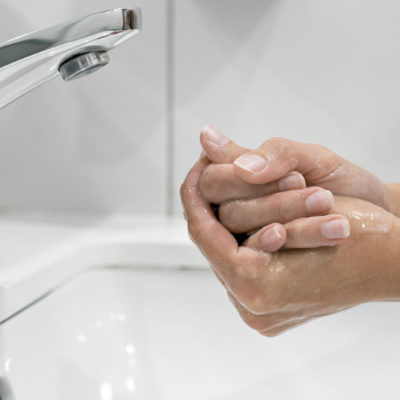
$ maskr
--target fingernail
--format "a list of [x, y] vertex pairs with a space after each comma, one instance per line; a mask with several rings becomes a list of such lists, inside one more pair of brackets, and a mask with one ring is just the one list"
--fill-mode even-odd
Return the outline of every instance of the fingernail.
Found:
[[244, 169], [251, 172], [256, 172], [254, 173], [260, 172], [267, 167], [267, 160], [261, 156], [256, 154], [246, 154], [239, 157], [236, 161], [235, 159], [234, 164], [240, 168]]
[[294, 172], [293, 172], [279, 181], [279, 190], [282, 191], [292, 190], [304, 188], [306, 185], [304, 177], [300, 173]]
[[215, 128], [213, 126], [207, 125], [203, 128], [202, 132], [204, 133], [208, 140], [217, 145], [224, 145], [230, 142], [230, 140]]
[[350, 237], [350, 227], [349, 223], [347, 219], [338, 219], [327, 222], [321, 225], [321, 232], [323, 236], [327, 239], [344, 239]]
[[281, 239], [281, 235], [279, 231], [277, 226], [274, 226], [268, 229], [261, 235], [260, 240], [263, 246], [268, 247], [275, 243], [279, 240]]
[[331, 192], [327, 190], [320, 190], [313, 193], [306, 198], [305, 203], [307, 211], [312, 214], [319, 213], [330, 210], [334, 204], [334, 200], [333, 196]]

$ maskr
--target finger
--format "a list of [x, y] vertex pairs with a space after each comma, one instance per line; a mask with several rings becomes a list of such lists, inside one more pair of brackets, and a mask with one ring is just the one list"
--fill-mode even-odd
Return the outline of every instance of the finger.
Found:
[[297, 221], [293, 221], [285, 225], [287, 237], [285, 248], [313, 248], [327, 246], [335, 246], [350, 236], [350, 225], [348, 220], [344, 216], [337, 214], [333, 214], [328, 216], [304, 218]]
[[250, 231], [270, 224], [274, 222], [282, 223], [286, 223], [297, 218], [326, 213], [330, 211], [334, 205], [334, 199], [332, 193], [326, 190], [319, 188], [313, 187], [309, 188], [278, 193], [250, 200], [239, 200], [231, 201], [221, 204], [219, 211], [219, 218], [224, 226], [234, 233], [241, 233]]
[[286, 175], [291, 171], [296, 170], [303, 174], [308, 184], [314, 184], [319, 180], [332, 174], [339, 170], [344, 161], [339, 157], [328, 149], [318, 145], [306, 144], [288, 140], [281, 138], [274, 138], [265, 142], [255, 151], [244, 154], [234, 161], [235, 169], [238, 176], [248, 183], [259, 184], [270, 182], [278, 179]]
[[212, 162], [217, 163], [224, 163], [228, 164], [233, 162], [237, 158], [243, 154], [249, 152], [249, 150], [245, 148], [241, 147], [225, 136], [213, 126], [206, 125], [203, 129], [200, 135], [200, 141], [203, 148], [208, 157]]
[[252, 185], [237, 178], [232, 164], [211, 164], [205, 168], [200, 180], [200, 190], [202, 195], [211, 203], [218, 204], [231, 200], [240, 199], [247, 199], [256, 198], [282, 191], [301, 189], [306, 187], [305, 181], [302, 175], [297, 172], [292, 172], [283, 178], [279, 180], [266, 184], [258, 185]]
[[181, 198], [188, 224], [189, 232], [193, 240], [210, 261], [222, 259], [230, 259], [234, 257], [238, 250], [238, 245], [233, 237], [217, 220], [209, 204], [204, 200], [200, 194], [198, 185], [201, 174], [209, 162], [204, 156], [195, 165], [189, 173], [181, 188]]
[[[249, 247], [258, 250], [264, 250], [270, 252], [276, 251], [282, 247], [289, 249], [310, 248], [314, 248], [328, 246], [335, 246], [350, 236], [350, 226], [348, 221], [344, 216], [334, 214], [326, 216], [303, 218], [298, 219], [290, 222], [281, 227], [279, 233], [287, 239], [283, 244], [282, 239], [277, 237], [276, 232], [272, 229], [270, 225], [263, 228], [251, 236], [244, 244]], [[285, 235], [281, 234], [282, 229], [285, 229]], [[275, 250], [270, 249], [275, 245]]]
[[238, 293], [244, 301], [248, 301], [257, 308], [258, 300], [254, 295], [254, 291], [247, 282], [254, 282], [265, 270], [272, 258], [269, 253], [256, 251], [243, 246], [239, 248], [237, 242], [230, 232], [217, 220], [209, 204], [201, 195], [198, 187], [200, 176], [209, 162], [208, 157], [202, 157], [191, 170], [181, 188], [181, 196], [188, 224], [189, 234], [207, 259], [212, 267], [223, 281], [227, 289], [234, 293]]
[[263, 228], [259, 231], [248, 238], [243, 244], [243, 245], [256, 250], [260, 250], [270, 252], [275, 252], [284, 246], [287, 240], [287, 231], [283, 225], [277, 223], [273, 223]]

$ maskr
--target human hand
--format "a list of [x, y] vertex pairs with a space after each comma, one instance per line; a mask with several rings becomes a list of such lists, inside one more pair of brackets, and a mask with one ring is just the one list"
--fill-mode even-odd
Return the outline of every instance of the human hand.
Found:
[[[325, 246], [335, 246], [350, 235], [350, 227], [346, 217], [336, 214], [327, 214], [332, 211], [334, 204], [334, 198], [331, 192], [317, 187], [308, 188], [278, 192], [252, 199], [238, 200], [229, 200], [220, 204], [217, 213], [219, 220], [229, 231], [236, 234], [244, 233], [248, 236], [255, 231], [260, 230], [257, 235], [252, 235], [252, 244], [257, 238], [259, 247], [266, 251], [273, 252], [283, 247], [288, 248], [311, 248]], [[199, 184], [199, 191], [206, 200], [210, 192], [214, 191], [213, 182], [208, 179], [207, 168], [202, 175]], [[223, 187], [219, 187], [217, 193], [221, 196], [228, 194]]]
[[[349, 236], [349, 225], [344, 216], [338, 215], [327, 215], [332, 209], [334, 205], [334, 199], [331, 192], [317, 187], [305, 188], [305, 179], [299, 172], [293, 171], [278, 180], [263, 184], [252, 184], [245, 182], [236, 176], [233, 164], [228, 164], [234, 157], [233, 152], [237, 154], [248, 151], [229, 141], [223, 150], [218, 155], [218, 162], [226, 164], [209, 164], [203, 173], [199, 184], [200, 192], [211, 203], [219, 205], [218, 216], [223, 225], [233, 233], [247, 233], [263, 227], [262, 231], [257, 237], [265, 250], [271, 252], [278, 251], [283, 245], [287, 248], [308, 248], [326, 246], [334, 246]], [[207, 140], [202, 132], [201, 139], [204, 149], [208, 146]]]
[[[218, 205], [227, 200], [257, 197], [257, 186], [263, 184], [279, 180], [293, 171], [297, 171], [303, 175], [308, 186], [317, 186], [329, 190], [334, 194], [359, 198], [375, 204], [391, 212], [400, 212], [399, 208], [394, 200], [396, 190], [386, 186], [375, 176], [356, 165], [340, 157], [328, 149], [319, 145], [299, 143], [282, 138], [272, 138], [263, 143], [257, 150], [253, 151], [243, 148], [224, 136], [216, 129], [207, 125], [203, 130], [200, 137], [202, 146], [208, 157], [214, 164], [207, 169], [208, 179], [215, 182], [214, 187], [222, 187], [225, 183], [237, 180], [254, 185], [252, 189], [248, 185], [246, 193], [241, 192], [241, 197], [233, 196], [218, 197], [211, 191], [205, 192], [206, 197], [211, 201], [218, 200]], [[232, 164], [231, 168], [225, 167], [218, 166], [217, 164]]]
[[273, 336], [312, 319], [339, 311], [365, 302], [397, 300], [400, 292], [399, 255], [399, 220], [380, 207], [359, 199], [340, 197], [336, 199], [335, 212], [345, 215], [350, 222], [351, 230], [351, 237], [335, 247], [327, 248], [292, 250], [285, 250], [272, 254], [262, 251], [255, 245], [254, 236], [249, 238], [248, 246], [240, 246], [230, 232], [217, 220], [208, 202], [201, 195], [199, 189], [200, 177], [209, 163], [207, 157], [202, 157], [189, 173], [181, 189], [181, 196], [187, 218], [189, 233], [211, 265], [216, 274], [227, 289], [229, 296], [245, 322], [250, 326], [266, 336]]

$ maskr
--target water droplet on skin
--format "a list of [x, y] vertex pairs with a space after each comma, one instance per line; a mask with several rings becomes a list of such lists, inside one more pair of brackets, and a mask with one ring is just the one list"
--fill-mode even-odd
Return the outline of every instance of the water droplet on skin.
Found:
[[285, 266], [280, 262], [278, 260], [277, 262], [269, 267], [269, 271], [272, 272], [281, 272], [285, 270]]
[[353, 211], [346, 214], [352, 221], [357, 223], [359, 227], [363, 232], [368, 233], [388, 233], [391, 229], [393, 224], [394, 218], [392, 215], [385, 212], [370, 212]]

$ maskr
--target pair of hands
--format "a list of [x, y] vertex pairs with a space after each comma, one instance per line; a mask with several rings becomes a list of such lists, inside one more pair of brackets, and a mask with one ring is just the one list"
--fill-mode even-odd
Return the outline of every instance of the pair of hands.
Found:
[[[399, 229], [400, 193], [399, 186], [382, 184], [377, 178], [359, 167], [339, 157], [324, 147], [299, 143], [283, 139], [270, 139], [253, 152], [239, 146], [225, 137], [213, 127], [204, 127], [200, 139], [205, 153], [190, 171], [181, 189], [181, 193], [190, 235], [208, 260], [217, 276], [227, 290], [228, 295], [247, 324], [266, 336], [273, 336], [312, 319], [366, 302], [394, 300], [400, 298], [400, 262], [396, 259], [400, 250]], [[240, 245], [232, 233], [245, 233], [246, 240]], [[213, 210], [213, 203], [219, 206], [217, 218]]]

